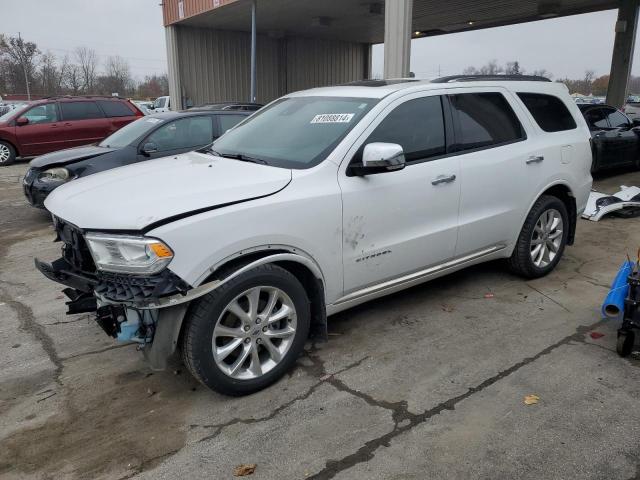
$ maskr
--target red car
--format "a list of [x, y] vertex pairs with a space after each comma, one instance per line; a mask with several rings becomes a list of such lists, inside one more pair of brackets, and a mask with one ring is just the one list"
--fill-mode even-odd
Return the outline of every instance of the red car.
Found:
[[0, 165], [9, 165], [18, 157], [30, 157], [77, 146], [95, 143], [100, 141], [122, 127], [144, 115], [133, 103], [127, 100], [114, 97], [86, 96], [88, 97], [55, 97], [37, 101], [12, 111], [0, 117]]

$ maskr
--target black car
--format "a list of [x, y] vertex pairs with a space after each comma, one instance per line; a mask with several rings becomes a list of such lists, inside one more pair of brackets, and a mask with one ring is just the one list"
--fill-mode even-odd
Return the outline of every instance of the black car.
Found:
[[151, 159], [192, 151], [207, 145], [252, 113], [248, 111], [203, 111], [169, 112], [150, 115], [133, 122], [112, 134], [97, 145], [85, 146], [63, 150], [43, 155], [32, 160], [23, 182], [24, 193], [30, 204], [44, 209], [44, 201], [48, 194], [59, 186], [71, 180], [113, 168]]
[[588, 124], [593, 139], [593, 162], [591, 171], [595, 173], [602, 170], [619, 167], [640, 167], [640, 128], [636, 128], [637, 124], [628, 118], [625, 114], [613, 107], [601, 104], [577, 104]]
[[263, 104], [253, 103], [229, 102], [224, 102], [220, 103], [208, 103], [197, 106], [190, 109], [190, 111], [199, 110], [220, 110], [249, 111], [253, 112], [260, 109], [264, 106]]

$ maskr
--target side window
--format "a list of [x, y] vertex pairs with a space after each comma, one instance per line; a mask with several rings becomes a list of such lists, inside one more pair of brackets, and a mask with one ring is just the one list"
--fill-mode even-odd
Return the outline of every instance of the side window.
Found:
[[605, 113], [607, 113], [607, 117], [610, 125], [613, 128], [629, 127], [630, 123], [627, 117], [622, 113], [616, 110], [612, 109], [605, 109]]
[[546, 132], [557, 132], [575, 129], [577, 126], [571, 114], [563, 102], [555, 96], [535, 93], [519, 93], [517, 94], [536, 121], [540, 128]]
[[154, 103], [154, 108], [164, 108], [166, 99], [162, 97], [160, 97], [156, 99]]
[[151, 134], [145, 141], [153, 143], [157, 146], [159, 151], [173, 150], [174, 149], [195, 147], [205, 145], [209, 143], [213, 140], [213, 131], [211, 118], [207, 116], [197, 116], [199, 117], [186, 118], [167, 123]]
[[220, 130], [220, 135], [224, 134], [228, 130], [232, 128], [245, 118], [247, 116], [239, 115], [218, 115]]
[[104, 118], [104, 115], [95, 102], [89, 101], [82, 101], [78, 102], [61, 102], [60, 105], [62, 112], [62, 116], [65, 121], [82, 120], [101, 118]]
[[442, 104], [440, 96], [432, 96], [407, 101], [397, 107], [391, 112], [384, 119], [374, 130], [356, 156], [357, 161], [361, 160], [362, 151], [365, 144], [377, 142], [396, 143], [403, 147], [406, 161], [419, 160], [441, 155], [446, 153], [445, 133]]
[[602, 129], [610, 128], [609, 127], [606, 114], [603, 108], [595, 108], [591, 109], [584, 113], [585, 118], [591, 128]]
[[501, 93], [467, 93], [450, 96], [453, 113], [458, 119], [458, 129], [456, 133], [456, 150], [460, 151], [500, 145], [522, 140], [526, 138], [522, 125], [507, 101]]
[[57, 111], [55, 103], [48, 103], [50, 104], [39, 105], [32, 108], [23, 114], [22, 117], [26, 117], [29, 121], [29, 124], [40, 124], [57, 122], [59, 120]]
[[120, 117], [133, 116], [134, 112], [129, 108], [125, 102], [121, 101], [114, 101], [102, 100], [97, 102], [98, 103], [108, 118], [109, 117]]

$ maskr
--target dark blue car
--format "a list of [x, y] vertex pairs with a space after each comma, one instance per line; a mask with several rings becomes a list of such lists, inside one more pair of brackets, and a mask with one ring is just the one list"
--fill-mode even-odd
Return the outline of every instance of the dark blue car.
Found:
[[71, 180], [106, 170], [138, 162], [177, 154], [199, 149], [211, 143], [225, 132], [254, 112], [248, 111], [202, 109], [182, 112], [167, 112], [146, 116], [127, 125], [95, 145], [85, 146], [58, 151], [37, 157], [30, 162], [30, 167], [23, 181], [23, 187], [25, 195], [30, 204], [36, 207], [44, 208], [44, 201], [50, 192], [59, 186]]

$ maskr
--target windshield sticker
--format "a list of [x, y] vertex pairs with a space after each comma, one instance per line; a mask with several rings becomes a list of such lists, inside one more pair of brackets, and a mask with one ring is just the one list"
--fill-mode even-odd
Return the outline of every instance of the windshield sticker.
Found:
[[146, 119], [147, 123], [153, 123], [153, 124], [161, 122], [163, 120], [156, 118], [148, 118]]
[[311, 120], [310, 124], [338, 123], [349, 123], [355, 115], [354, 113], [332, 113], [330, 114], [321, 114], [317, 115]]

